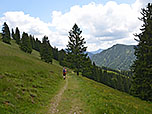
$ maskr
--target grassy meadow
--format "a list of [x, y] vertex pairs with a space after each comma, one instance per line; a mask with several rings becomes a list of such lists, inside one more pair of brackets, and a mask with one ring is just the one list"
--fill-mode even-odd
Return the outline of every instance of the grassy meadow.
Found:
[[57, 61], [53, 61], [53, 64], [48, 64], [40, 60], [39, 53], [35, 51], [32, 52], [32, 54], [28, 54], [21, 51], [18, 46], [14, 41], [10, 42], [13, 44], [9, 45], [4, 43], [0, 41], [0, 114], [34, 114], [48, 105], [50, 100], [55, 94], [60, 87], [59, 86], [62, 82], [62, 70], [61, 66], [58, 65]]
[[76, 74], [68, 74], [69, 78], [68, 79], [68, 86], [63, 95], [63, 97], [58, 107], [59, 112], [57, 113], [60, 114], [72, 114], [76, 113], [81, 114], [151, 114], [152, 110], [152, 103], [141, 100], [138, 98], [136, 98], [126, 93], [116, 90], [105, 85], [94, 81], [84, 77], [80, 76], [76, 76]]

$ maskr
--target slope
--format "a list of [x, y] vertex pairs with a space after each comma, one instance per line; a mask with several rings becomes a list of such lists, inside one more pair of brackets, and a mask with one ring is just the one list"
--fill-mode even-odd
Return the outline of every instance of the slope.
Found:
[[93, 55], [92, 57], [92, 61], [93, 61], [97, 64], [95, 65], [107, 67], [118, 70], [129, 70], [130, 67], [135, 59], [134, 52], [134, 46], [132, 45], [126, 45], [118, 44], [116, 45], [115, 45], [108, 49], [101, 52], [101, 53]]
[[35, 51], [33, 51], [31, 55], [23, 52], [19, 49], [18, 45], [13, 41], [12, 40], [12, 45], [9, 45], [4, 43], [0, 41], [0, 114], [34, 114], [38, 112], [49, 103], [49, 100], [53, 97], [60, 87], [58, 86], [63, 84], [61, 78], [62, 80], [61, 70], [62, 72], [61, 66], [57, 65], [57, 62], [54, 61], [54, 64], [48, 64], [40, 60], [39, 53]]
[[86, 78], [81, 76], [80, 77], [76, 76], [77, 75], [72, 72], [68, 72], [68, 77], [66, 81], [65, 82], [65, 86], [63, 86], [59, 92], [53, 99], [48, 107], [44, 108], [43, 112], [40, 112], [40, 114], [151, 114], [152, 110], [152, 103], [146, 102], [122, 92], [116, 90], [109, 87]]

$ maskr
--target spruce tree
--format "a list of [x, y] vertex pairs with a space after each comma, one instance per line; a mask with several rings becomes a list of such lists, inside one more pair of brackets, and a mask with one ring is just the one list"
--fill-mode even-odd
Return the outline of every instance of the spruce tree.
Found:
[[15, 40], [15, 36], [13, 28], [12, 29], [12, 34], [11, 34], [13, 39]]
[[58, 56], [59, 64], [63, 66], [65, 65], [65, 63], [64, 59], [66, 55], [66, 53], [63, 49], [58, 52], [59, 53]]
[[35, 41], [34, 36], [30, 35], [29, 37], [32, 48], [33, 50], [35, 46]]
[[28, 53], [30, 53], [31, 55], [32, 51], [32, 47], [30, 41], [30, 39], [27, 33], [23, 32], [21, 41], [20, 42], [20, 49], [25, 52]]
[[78, 26], [76, 25], [78, 24], [75, 24], [72, 29], [71, 31], [70, 29], [69, 36], [69, 41], [67, 47], [68, 56], [69, 56], [67, 60], [71, 65], [71, 67], [75, 67], [74, 68], [77, 73], [78, 76], [80, 71], [81, 71], [83, 62], [83, 58], [86, 58], [87, 54], [84, 54], [84, 53], [86, 50], [88, 48], [83, 45], [87, 42], [84, 41], [84, 37], [83, 39], [81, 35], [82, 32]]
[[15, 39], [17, 44], [20, 44], [20, 32], [17, 26], [16, 28], [15, 35]]
[[87, 57], [84, 61], [82, 67], [83, 67], [82, 70], [82, 75], [88, 78], [93, 79], [94, 79], [93, 72], [92, 74], [93, 68], [92, 62], [89, 57]]
[[42, 43], [40, 47], [40, 53], [41, 59], [48, 63], [52, 63], [52, 56], [53, 56], [52, 52], [52, 48], [50, 44], [47, 36], [44, 36], [42, 40]]
[[39, 41], [37, 37], [35, 42], [35, 40], [34, 39], [35, 43], [34, 41], [35, 45], [34, 43], [34, 49], [39, 52], [40, 52], [40, 47], [41, 43], [40, 39]]
[[8, 44], [12, 44], [10, 42], [11, 40], [10, 31], [8, 26], [5, 21], [2, 29], [2, 41]]
[[144, 22], [143, 23], [141, 30], [140, 28], [141, 32], [141, 33], [134, 35], [139, 39], [135, 39], [138, 41], [138, 45], [135, 47], [135, 51], [136, 59], [132, 67], [134, 75], [133, 77], [132, 86], [131, 90], [133, 95], [140, 97], [141, 99], [148, 100], [152, 101], [152, 3], [149, 3], [147, 7], [148, 8], [143, 8], [141, 12], [142, 16], [143, 17], [139, 19]]
[[58, 54], [58, 48], [55, 47], [51, 50], [53, 50], [53, 58], [56, 60], [58, 60], [58, 56], [59, 52]]

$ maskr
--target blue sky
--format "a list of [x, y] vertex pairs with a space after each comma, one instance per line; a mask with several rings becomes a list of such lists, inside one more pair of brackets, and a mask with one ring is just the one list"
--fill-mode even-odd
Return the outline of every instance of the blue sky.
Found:
[[4, 22], [6, 22], [10, 28], [10, 29], [18, 27], [22, 34], [23, 31], [33, 35], [37, 38], [42, 39], [44, 35], [47, 35], [52, 46], [55, 46], [60, 49], [65, 48], [68, 42], [68, 33], [74, 24], [76, 22], [82, 31], [82, 35], [85, 39], [87, 43], [88, 49], [87, 51], [94, 51], [100, 49], [106, 49], [116, 44], [121, 44], [134, 45], [138, 43], [134, 39], [133, 33], [140, 33], [140, 28], [142, 24], [137, 18], [142, 16], [140, 14], [141, 8], [146, 7], [147, 3], [152, 2], [152, 0], [1, 0], [0, 5], [0, 30]]
[[[78, 5], [82, 6], [83, 5], [89, 4], [91, 2], [106, 4], [109, 0], [1, 0], [0, 5], [0, 16], [4, 15], [2, 14], [8, 11], [22, 11], [26, 14], [29, 14], [34, 17], [38, 17], [42, 20], [46, 22], [52, 21], [51, 20], [51, 12], [55, 10], [65, 12], [69, 11], [71, 6]], [[131, 4], [135, 2], [135, 0], [112, 0], [115, 1], [119, 4], [124, 3]]]

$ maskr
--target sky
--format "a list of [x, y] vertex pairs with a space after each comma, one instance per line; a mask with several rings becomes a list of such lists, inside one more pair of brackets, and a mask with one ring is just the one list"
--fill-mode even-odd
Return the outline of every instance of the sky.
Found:
[[152, 0], [1, 0], [0, 5], [0, 30], [2, 27], [4, 22], [6, 22], [10, 29], [18, 27], [22, 34], [23, 31], [33, 35], [37, 38], [42, 39], [44, 35], [48, 36], [51, 46], [55, 46], [59, 49], [65, 48], [68, 43], [69, 38], [68, 37], [68, 33], [76, 22], [82, 31], [82, 35], [85, 39], [87, 48], [87, 51], [94, 51], [100, 49], [106, 49], [116, 44], [136, 45], [138, 43], [134, 39], [133, 33], [139, 33], [142, 23], [137, 17], [141, 17], [141, 8], [145, 8], [148, 3], [152, 3]]

